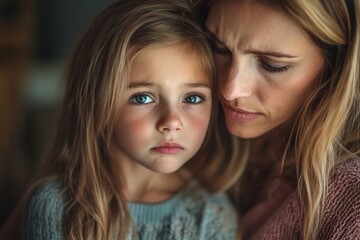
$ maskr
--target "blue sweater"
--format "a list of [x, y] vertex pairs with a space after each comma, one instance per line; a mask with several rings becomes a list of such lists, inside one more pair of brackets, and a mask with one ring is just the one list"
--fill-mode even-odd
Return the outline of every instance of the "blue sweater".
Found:
[[[151, 204], [128, 203], [128, 207], [133, 219], [135, 231], [137, 236], [128, 235], [127, 239], [152, 240], [185, 239], [203, 240], [216, 239], [223, 240], [235, 239], [238, 223], [235, 210], [228, 199], [224, 194], [210, 194], [195, 181], [190, 181], [184, 188], [170, 199], [161, 203]], [[25, 226], [25, 239], [49, 240], [65, 239], [61, 230], [65, 199], [62, 193], [61, 184], [57, 181], [46, 181], [37, 188], [30, 198], [27, 206]]]

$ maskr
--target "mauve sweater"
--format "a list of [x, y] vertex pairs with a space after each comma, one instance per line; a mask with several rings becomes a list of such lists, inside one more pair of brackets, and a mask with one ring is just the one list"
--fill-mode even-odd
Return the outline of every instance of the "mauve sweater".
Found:
[[[333, 169], [330, 176], [327, 195], [325, 201], [323, 216], [321, 218], [320, 227], [317, 239], [321, 240], [360, 239], [360, 159], [350, 159], [340, 164]], [[288, 185], [281, 183], [269, 194], [265, 201], [256, 206], [244, 216], [244, 223], [245, 239], [258, 240], [286, 240], [301, 239], [300, 234], [300, 208], [299, 199], [296, 191], [291, 191]]]

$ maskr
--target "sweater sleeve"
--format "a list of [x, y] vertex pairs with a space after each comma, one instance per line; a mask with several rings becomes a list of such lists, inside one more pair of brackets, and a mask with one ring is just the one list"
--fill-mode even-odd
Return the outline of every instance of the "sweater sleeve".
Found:
[[351, 159], [340, 165], [332, 174], [329, 182], [328, 195], [325, 204], [324, 214], [319, 235], [319, 239], [335, 240], [340, 239], [358, 239], [360, 235], [360, 159]]
[[32, 194], [27, 204], [24, 227], [24, 231], [25, 239], [31, 239], [43, 240], [47, 239], [58, 240], [62, 240], [63, 236], [61, 231], [63, 210], [63, 203], [64, 203], [61, 191], [57, 182], [53, 181], [40, 184]]

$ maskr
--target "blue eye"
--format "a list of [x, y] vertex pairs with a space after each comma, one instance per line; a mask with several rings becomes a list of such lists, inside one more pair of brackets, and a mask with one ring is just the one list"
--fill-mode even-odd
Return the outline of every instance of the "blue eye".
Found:
[[190, 95], [184, 98], [183, 102], [186, 103], [194, 104], [198, 104], [204, 101], [205, 100], [204, 97], [201, 96], [196, 94], [191, 94], [193, 95]]
[[154, 100], [147, 94], [138, 94], [136, 95], [135, 95], [130, 98], [130, 102], [136, 104], [148, 104], [154, 102]]

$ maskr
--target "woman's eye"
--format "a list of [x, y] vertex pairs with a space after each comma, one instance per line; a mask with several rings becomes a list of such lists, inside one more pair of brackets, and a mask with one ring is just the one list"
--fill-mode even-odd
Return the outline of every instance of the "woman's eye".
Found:
[[186, 103], [194, 104], [198, 104], [204, 101], [205, 99], [204, 97], [196, 94], [192, 94], [194, 95], [190, 95], [184, 98], [183, 102]]
[[130, 99], [130, 102], [136, 104], [148, 104], [154, 102], [153, 98], [152, 98], [147, 94], [138, 94], [134, 96], [133, 95]]
[[288, 70], [288, 66], [284, 65], [286, 66], [276, 66], [269, 64], [265, 62], [263, 62], [261, 63], [263, 68], [267, 71], [271, 73], [279, 73], [284, 72]]

